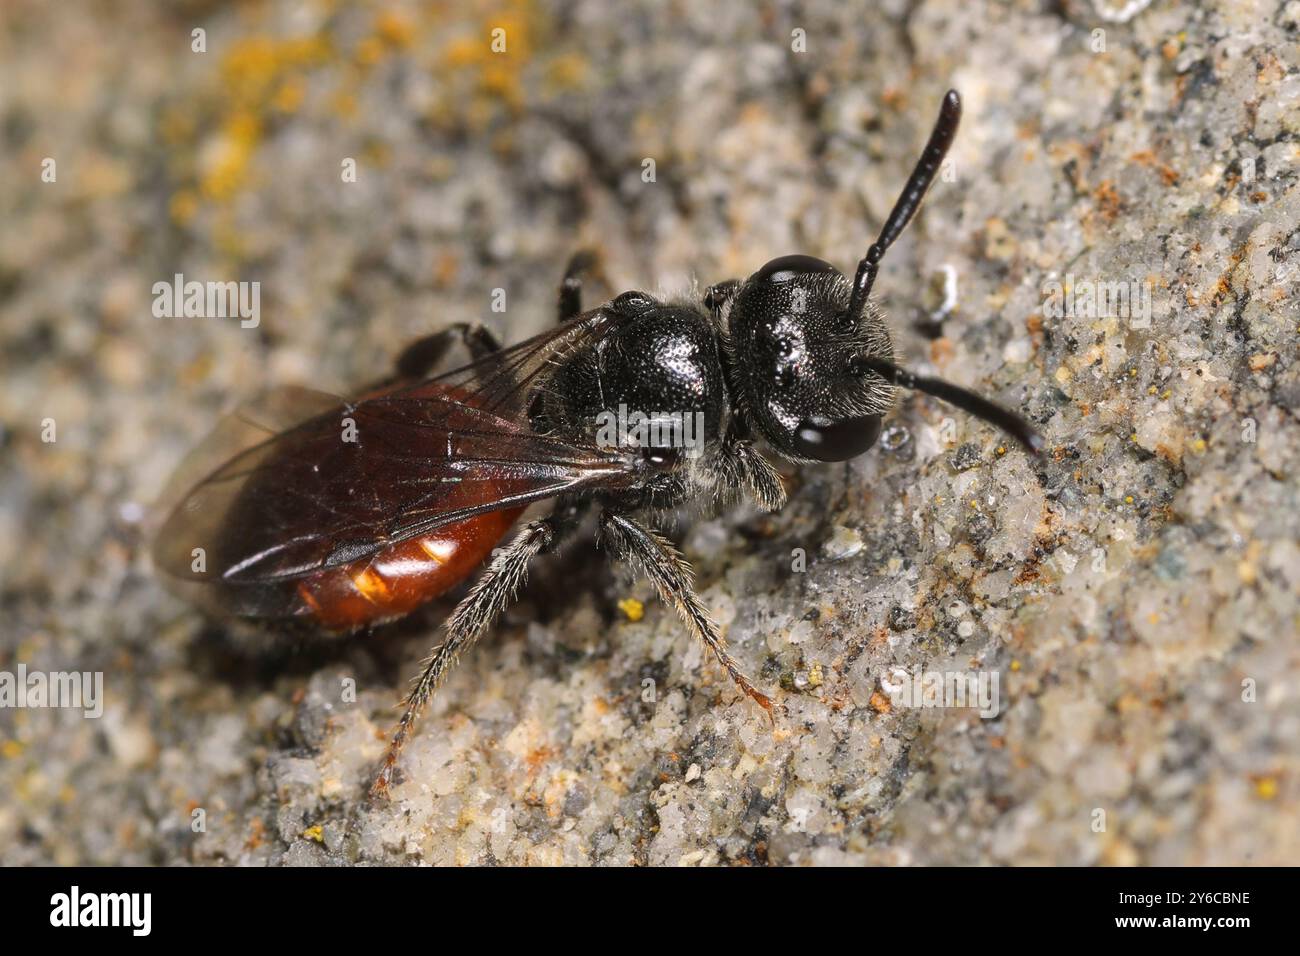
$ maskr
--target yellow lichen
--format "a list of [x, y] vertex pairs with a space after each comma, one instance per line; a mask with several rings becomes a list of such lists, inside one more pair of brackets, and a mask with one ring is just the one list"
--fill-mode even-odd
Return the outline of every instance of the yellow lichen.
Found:
[[546, 81], [551, 90], [558, 91], [580, 88], [585, 82], [589, 72], [588, 60], [577, 54], [563, 54], [553, 59], [546, 67]]
[[173, 194], [169, 202], [169, 212], [173, 221], [179, 225], [186, 225], [192, 221], [198, 210], [198, 198], [192, 190], [182, 189]]
[[375, 33], [376, 39], [393, 48], [408, 48], [412, 43], [415, 36], [415, 31], [412, 23], [402, 15], [391, 11], [385, 11], [378, 16], [375, 26]]

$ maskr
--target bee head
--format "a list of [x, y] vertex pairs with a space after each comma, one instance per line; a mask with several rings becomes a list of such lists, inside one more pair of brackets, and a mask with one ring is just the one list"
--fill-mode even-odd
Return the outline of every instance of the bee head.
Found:
[[870, 307], [857, 317], [850, 308], [852, 287], [848, 279], [831, 264], [811, 256], [791, 255], [772, 260], [741, 284], [730, 302], [727, 317], [739, 397], [751, 425], [776, 451], [800, 461], [842, 461], [858, 456], [873, 446], [880, 434], [882, 414], [893, 404], [893, 385], [863, 364], [867, 357], [892, 361], [892, 343], [878, 313]]

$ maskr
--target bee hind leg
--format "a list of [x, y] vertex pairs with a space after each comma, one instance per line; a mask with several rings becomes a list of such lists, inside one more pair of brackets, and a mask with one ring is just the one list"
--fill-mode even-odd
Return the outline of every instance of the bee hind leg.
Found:
[[534, 557], [550, 550], [571, 530], [582, 511], [561, 500], [552, 515], [526, 524], [509, 545], [499, 550], [486, 570], [455, 609], [445, 624], [446, 638], [425, 661], [423, 670], [403, 702], [403, 712], [395, 728], [380, 771], [371, 787], [371, 797], [386, 796], [400, 754], [421, 712], [459, 657], [492, 626], [503, 611], [512, 603], [527, 579], [528, 567]]

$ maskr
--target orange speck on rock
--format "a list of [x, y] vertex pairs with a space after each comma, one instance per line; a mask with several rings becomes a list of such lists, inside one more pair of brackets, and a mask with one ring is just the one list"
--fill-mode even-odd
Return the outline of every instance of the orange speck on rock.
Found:
[[555, 753], [553, 749], [547, 746], [541, 746], [529, 752], [526, 758], [526, 762], [530, 773], [535, 775], [540, 769]]
[[251, 821], [249, 829], [251, 833], [245, 842], [245, 849], [252, 850], [262, 845], [264, 841], [265, 825], [260, 817], [256, 817]]
[[934, 340], [930, 344], [930, 356], [933, 363], [938, 366], [944, 366], [951, 360], [955, 352], [952, 341], [945, 336]]
[[1102, 216], [1108, 221], [1112, 222], [1117, 218], [1122, 206], [1122, 200], [1112, 180], [1104, 180], [1093, 192], [1093, 197], [1097, 202]]

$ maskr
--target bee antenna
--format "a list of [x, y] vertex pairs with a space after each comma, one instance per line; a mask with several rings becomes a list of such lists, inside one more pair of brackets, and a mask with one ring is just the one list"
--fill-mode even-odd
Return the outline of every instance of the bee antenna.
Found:
[[957, 91], [950, 89], [944, 96], [939, 115], [926, 146], [896, 202], [879, 235], [857, 267], [848, 314], [858, 321], [862, 317], [883, 256], [912, 219], [937, 172], [956, 135], [961, 115], [961, 101]]
[[893, 384], [929, 394], [997, 427], [1012, 437], [1033, 455], [1040, 457], [1046, 445], [1042, 436], [1020, 415], [1003, 408], [972, 392], [941, 379], [919, 376], [878, 357], [856, 356], [853, 362], [854, 369], [860, 374], [867, 371], [874, 372]]

